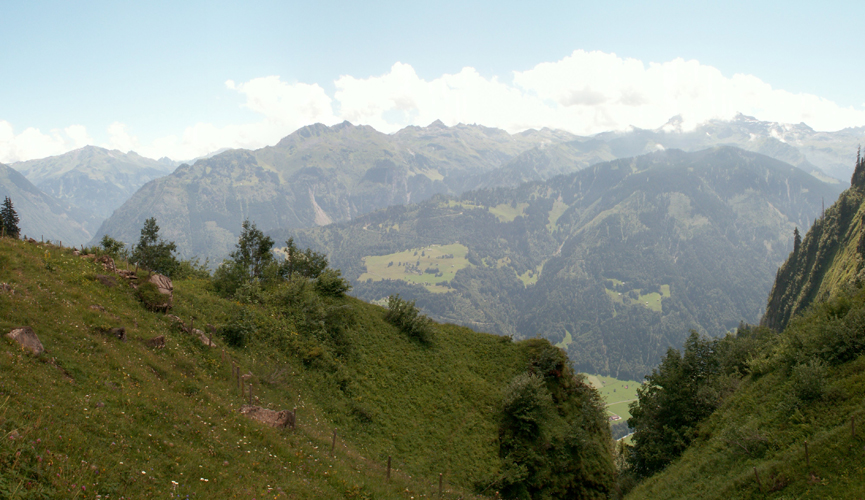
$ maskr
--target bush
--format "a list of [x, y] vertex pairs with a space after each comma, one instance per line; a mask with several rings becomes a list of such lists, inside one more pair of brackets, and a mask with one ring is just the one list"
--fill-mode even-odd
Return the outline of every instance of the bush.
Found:
[[433, 321], [426, 316], [421, 314], [414, 301], [408, 301], [401, 299], [398, 294], [388, 297], [388, 310], [385, 315], [385, 319], [411, 338], [418, 340], [423, 343], [428, 343], [432, 341], [433, 331]]
[[802, 401], [811, 401], [821, 399], [825, 393], [826, 383], [826, 368], [824, 363], [818, 359], [813, 359], [808, 362], [796, 365], [793, 369], [792, 375], [793, 391], [797, 398]]
[[252, 314], [245, 309], [242, 309], [239, 314], [235, 315], [231, 322], [223, 326], [218, 330], [218, 334], [223, 338], [227, 345], [237, 348], [241, 348], [245, 346], [248, 340], [254, 336], [257, 330]]
[[336, 297], [340, 297], [350, 290], [351, 286], [348, 281], [341, 277], [341, 271], [328, 268], [319, 275], [315, 282], [315, 288], [318, 293], [324, 296]]

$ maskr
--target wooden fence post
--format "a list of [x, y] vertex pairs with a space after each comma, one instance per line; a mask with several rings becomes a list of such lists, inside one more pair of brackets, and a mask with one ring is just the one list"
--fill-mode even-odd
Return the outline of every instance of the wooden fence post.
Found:
[[249, 388], [248, 396], [249, 398], [249, 405], [252, 405], [253, 403], [253, 385], [250, 381]]
[[387, 470], [386, 477], [387, 482], [390, 482], [391, 472], [391, 456], [388, 456], [387, 466]]
[[294, 429], [296, 428], [297, 420], [297, 407], [295, 407], [293, 408], [292, 419], [292, 423], [291, 428]]
[[331, 456], [334, 457], [335, 455], [335, 447], [337, 435], [337, 430], [335, 429], [334, 428], [333, 433], [332, 441]]
[[443, 490], [442, 488], [443, 478], [443, 474], [441, 473], [440, 472], [439, 477], [438, 494], [439, 498], [442, 498], [442, 494]]
[[760, 482], [758, 473], [756, 467], [753, 467], [753, 469], [757, 485], [759, 490], [762, 492], [762, 486]]

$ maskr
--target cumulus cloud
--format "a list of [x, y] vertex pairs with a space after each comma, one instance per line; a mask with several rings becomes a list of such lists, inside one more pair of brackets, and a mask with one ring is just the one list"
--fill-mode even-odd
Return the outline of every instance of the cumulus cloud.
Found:
[[10, 163], [60, 154], [70, 150], [82, 147], [93, 142], [87, 133], [86, 128], [81, 125], [72, 125], [61, 130], [53, 130], [46, 134], [35, 128], [27, 128], [17, 134], [9, 122], [0, 120], [0, 163]]
[[[272, 144], [300, 127], [318, 122], [330, 125], [345, 120], [390, 133], [409, 125], [426, 125], [440, 118], [445, 124], [475, 123], [502, 128], [512, 133], [531, 128], [557, 128], [585, 135], [611, 130], [659, 127], [672, 117], [680, 114], [685, 130], [712, 118], [729, 119], [742, 112], [762, 120], [789, 123], [805, 122], [817, 130], [832, 130], [865, 124], [865, 109], [845, 108], [819, 96], [776, 89], [753, 75], [735, 74], [727, 77], [717, 69], [694, 60], [675, 59], [664, 63], [647, 63], [609, 53], [578, 50], [560, 60], [541, 63], [532, 68], [515, 72], [507, 78], [485, 77], [470, 67], [429, 80], [419, 77], [412, 65], [396, 62], [386, 74], [363, 77], [344, 75], [334, 81], [335, 91], [332, 96], [316, 83], [287, 82], [276, 76], [259, 77], [245, 82], [225, 81], [225, 88], [244, 97], [243, 106], [260, 117], [252, 122], [220, 126], [202, 122], [186, 127], [181, 134], [168, 135], [142, 144], [119, 122], [108, 127], [109, 147], [125, 150], [134, 149], [147, 156], [189, 159], [223, 148], [256, 148]], [[54, 155], [92, 141], [83, 126], [75, 125], [46, 134], [31, 128], [16, 134], [9, 123], [0, 121], [0, 162]]]

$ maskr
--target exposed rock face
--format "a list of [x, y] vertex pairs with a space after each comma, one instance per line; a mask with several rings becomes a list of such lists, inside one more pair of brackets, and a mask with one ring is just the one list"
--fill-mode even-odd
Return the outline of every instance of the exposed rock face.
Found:
[[155, 285], [160, 293], [167, 296], [165, 303], [156, 307], [158, 309], [162, 309], [166, 310], [172, 307], [173, 297], [173, 285], [170, 279], [166, 276], [158, 274], [154, 274], [150, 277], [149, 282]]
[[252, 419], [273, 427], [279, 428], [294, 427], [295, 416], [293, 412], [288, 410], [276, 411], [250, 405], [243, 405], [240, 410], [241, 414], [245, 415]]
[[33, 354], [38, 355], [44, 352], [44, 348], [34, 331], [29, 327], [22, 327], [10, 331], [6, 336], [16, 341], [25, 349], [30, 350]]

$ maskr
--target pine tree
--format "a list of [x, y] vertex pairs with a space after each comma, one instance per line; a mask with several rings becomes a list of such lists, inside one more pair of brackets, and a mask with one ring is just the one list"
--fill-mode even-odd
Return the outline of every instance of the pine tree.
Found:
[[799, 248], [801, 244], [801, 237], [797, 226], [794, 230], [794, 253], [798, 253]]
[[18, 225], [19, 221], [19, 217], [14, 209], [11, 199], [6, 195], [2, 208], [0, 208], [0, 225], [2, 225], [2, 234], [16, 238], [18, 238], [20, 233], [20, 229]]
[[139, 242], [134, 248], [131, 256], [131, 260], [144, 267], [158, 273], [166, 275], [170, 277], [177, 268], [179, 264], [176, 258], [173, 254], [176, 250], [176, 244], [173, 242], [166, 242], [159, 237], [159, 227], [156, 223], [155, 218], [149, 218], [145, 222], [141, 230]]

